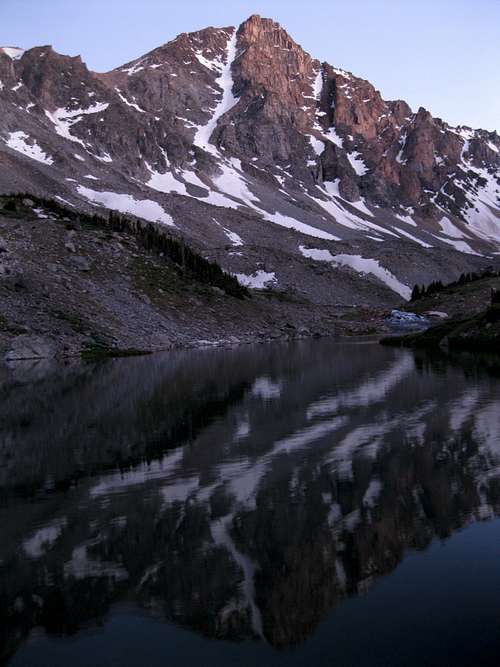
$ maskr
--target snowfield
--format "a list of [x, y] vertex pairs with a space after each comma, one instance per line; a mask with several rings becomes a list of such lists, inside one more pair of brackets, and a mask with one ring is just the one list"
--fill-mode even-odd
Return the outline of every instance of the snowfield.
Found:
[[402, 296], [405, 300], [409, 300], [411, 296], [411, 289], [406, 285], [397, 279], [392, 273], [382, 266], [377, 260], [363, 257], [359, 255], [341, 254], [333, 256], [329, 250], [308, 248], [300, 245], [299, 249], [303, 256], [309, 258], [319, 261], [326, 261], [341, 266], [348, 267], [361, 274], [371, 274], [392, 290]]
[[100, 113], [105, 111], [109, 107], [109, 103], [97, 103], [86, 109], [75, 109], [69, 110], [65, 108], [61, 108], [51, 111], [45, 110], [45, 114], [53, 124], [55, 128], [55, 132], [61, 137], [73, 142], [78, 143], [87, 151], [87, 146], [85, 142], [71, 134], [70, 130], [72, 126], [81, 121], [84, 115]]
[[[51, 166], [54, 162], [53, 158], [45, 153], [36, 142], [25, 133], [21, 131], [11, 132], [5, 143], [10, 148], [38, 162]], [[28, 143], [29, 140], [33, 143]]]
[[217, 105], [210, 119], [206, 125], [198, 127], [194, 140], [195, 145], [214, 155], [218, 154], [216, 147], [209, 143], [210, 139], [220, 117], [227, 113], [230, 109], [236, 105], [239, 100], [233, 94], [233, 80], [231, 68], [236, 56], [237, 35], [234, 29], [232, 36], [228, 40], [226, 50], [226, 63], [223, 67], [220, 75], [215, 82], [223, 91], [222, 97], [220, 101]]
[[175, 226], [172, 217], [156, 202], [149, 200], [136, 200], [131, 195], [108, 192], [101, 192], [92, 190], [80, 185], [77, 188], [78, 193], [89, 201], [100, 204], [111, 210], [115, 210], [124, 213], [128, 213], [152, 222], [159, 222], [171, 226]]

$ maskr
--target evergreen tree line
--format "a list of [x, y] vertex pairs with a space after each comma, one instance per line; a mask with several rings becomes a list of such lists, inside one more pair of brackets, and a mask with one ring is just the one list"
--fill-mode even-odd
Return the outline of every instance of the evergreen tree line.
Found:
[[181, 239], [177, 239], [167, 234], [162, 226], [157, 224], [123, 215], [111, 210], [107, 218], [100, 215], [73, 211], [56, 201], [27, 194], [15, 194], [7, 197], [4, 201], [3, 210], [14, 212], [22, 209], [22, 199], [29, 199], [55, 216], [67, 218], [71, 221], [80, 222], [99, 227], [104, 227], [116, 232], [132, 234], [142, 245], [147, 251], [169, 258], [181, 273], [203, 284], [220, 288], [228, 294], [240, 299], [251, 296], [248, 289], [240, 284], [236, 278], [223, 270], [217, 262], [212, 262], [204, 258]]
[[500, 277], [500, 271], [496, 271], [491, 268], [488, 268], [481, 272], [474, 272], [462, 273], [459, 278], [459, 279], [446, 284], [443, 284], [440, 280], [431, 282], [428, 286], [423, 286], [415, 285], [413, 288], [411, 298], [411, 303], [425, 297], [431, 296], [446, 289], [456, 287], [484, 279], [491, 278]]
[[500, 290], [492, 289], [491, 294], [491, 305], [500, 305]]

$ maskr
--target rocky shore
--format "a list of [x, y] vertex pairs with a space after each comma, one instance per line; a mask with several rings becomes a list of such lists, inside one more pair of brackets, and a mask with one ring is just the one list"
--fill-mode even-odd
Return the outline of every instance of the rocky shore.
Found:
[[402, 335], [383, 338], [381, 342], [386, 345], [419, 348], [437, 348], [441, 349], [500, 352], [500, 299], [499, 295], [500, 279], [497, 275], [491, 275], [487, 272], [484, 276], [442, 289], [427, 297], [408, 304], [408, 309], [413, 308], [417, 313], [438, 312], [441, 316], [441, 322], [428, 328], [424, 331]]

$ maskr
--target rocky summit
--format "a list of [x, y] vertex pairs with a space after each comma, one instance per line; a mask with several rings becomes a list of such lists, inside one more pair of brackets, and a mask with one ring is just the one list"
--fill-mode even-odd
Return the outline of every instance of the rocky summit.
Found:
[[415, 112], [403, 100], [386, 101], [370, 82], [309, 55], [274, 21], [253, 15], [239, 27], [212, 28], [184, 35], [108, 73], [91, 72], [80, 58], [60, 55], [47, 45], [24, 50], [11, 47], [0, 49], [0, 193], [23, 193], [52, 198], [73, 209], [91, 213], [111, 209], [162, 225], [251, 289], [274, 289], [316, 305], [389, 307], [409, 298], [413, 284], [455, 280], [461, 273], [497, 264], [500, 251], [500, 136], [495, 132], [450, 125], [421, 108]]

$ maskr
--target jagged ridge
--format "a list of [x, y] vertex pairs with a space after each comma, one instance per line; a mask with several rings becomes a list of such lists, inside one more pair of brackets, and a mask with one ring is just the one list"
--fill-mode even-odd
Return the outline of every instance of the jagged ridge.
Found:
[[179, 228], [192, 241], [251, 286], [275, 285], [300, 292], [315, 302], [391, 301], [396, 293], [407, 298], [410, 284], [456, 278], [460, 272], [493, 263], [500, 238], [499, 198], [500, 136], [464, 127], [453, 128], [421, 108], [415, 115], [404, 101], [385, 101], [370, 83], [311, 57], [276, 22], [253, 15], [238, 28], [210, 28], [181, 36], [134, 61], [103, 75], [89, 71], [80, 58], [61, 56], [48, 47], [37, 47], [24, 52], [0, 53], [0, 130], [1, 188], [57, 196], [79, 207], [105, 206]]

